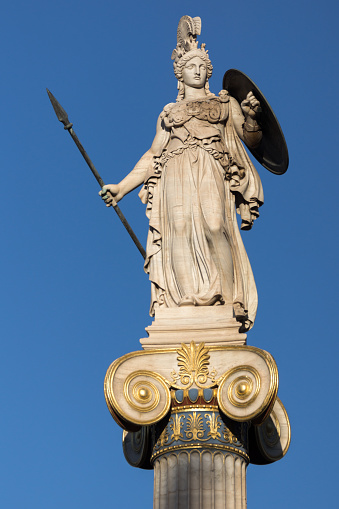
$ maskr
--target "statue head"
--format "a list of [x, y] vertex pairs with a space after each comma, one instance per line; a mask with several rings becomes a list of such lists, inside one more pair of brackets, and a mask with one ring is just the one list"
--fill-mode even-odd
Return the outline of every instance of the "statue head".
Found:
[[206, 81], [204, 85], [207, 95], [209, 92], [208, 79], [212, 76], [213, 67], [209, 58], [208, 52], [205, 48], [205, 44], [201, 44], [200, 49], [198, 46], [197, 35], [200, 35], [201, 31], [201, 19], [198, 17], [192, 18], [188, 16], [183, 16], [179, 21], [177, 33], [177, 45], [172, 54], [173, 65], [175, 75], [179, 83], [179, 91], [177, 101], [182, 99], [184, 96], [184, 88], [183, 71], [191, 59], [198, 57], [206, 64]]
[[206, 77], [207, 81], [212, 75], [213, 67], [210, 60], [207, 52], [197, 48], [190, 51], [186, 53], [180, 58], [179, 58], [177, 62], [174, 62], [174, 72], [176, 77], [179, 81], [183, 81], [183, 70], [191, 59], [198, 57], [206, 64], [206, 69], [207, 73]]

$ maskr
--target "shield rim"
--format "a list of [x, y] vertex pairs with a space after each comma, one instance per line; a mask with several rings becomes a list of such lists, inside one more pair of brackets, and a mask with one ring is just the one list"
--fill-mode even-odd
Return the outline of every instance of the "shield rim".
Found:
[[[223, 81], [223, 89], [225, 89], [240, 103], [245, 99], [248, 92], [252, 91], [260, 103], [262, 111], [260, 118], [260, 124], [262, 128], [263, 137], [259, 146], [254, 149], [247, 147], [255, 158], [260, 164], [271, 172], [278, 175], [284, 174], [287, 170], [289, 163], [289, 156], [286, 141], [280, 125], [269, 103], [257, 85], [244, 73], [236, 69], [230, 69], [224, 74]], [[233, 80], [240, 80], [242, 87], [242, 91], [237, 87], [236, 83], [232, 85]], [[241, 93], [244, 89], [246, 92], [244, 96]], [[276, 158], [272, 158], [272, 151]], [[270, 148], [268, 151], [266, 147]]]

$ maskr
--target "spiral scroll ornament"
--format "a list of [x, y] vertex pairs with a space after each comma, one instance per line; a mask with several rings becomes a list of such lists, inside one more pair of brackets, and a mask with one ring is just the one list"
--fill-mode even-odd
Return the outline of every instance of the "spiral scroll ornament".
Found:
[[254, 426], [251, 432], [251, 462], [257, 464], [268, 464], [281, 459], [286, 453], [290, 444], [291, 435], [289, 419], [286, 411], [280, 399], [277, 396], [277, 398], [272, 411], [267, 419], [260, 426]]
[[[189, 388], [194, 384], [201, 389], [215, 385], [216, 381], [216, 372], [214, 369], [210, 370], [209, 368], [210, 360], [209, 349], [205, 347], [205, 343], [195, 344], [193, 340], [189, 345], [182, 344], [180, 349], [177, 350], [177, 360], [179, 368], [179, 373], [178, 375], [174, 369], [171, 374], [173, 380], [172, 385], [174, 387], [179, 388], [178, 379], [187, 390]], [[208, 381], [212, 382], [208, 385]]]
[[124, 395], [130, 407], [139, 412], [145, 413], [150, 412], [158, 407], [160, 400], [160, 393], [166, 391], [166, 384], [162, 385], [161, 377], [146, 371], [138, 371], [140, 372], [135, 372], [128, 376], [124, 385]]
[[149, 425], [154, 423], [163, 418], [169, 412], [171, 400], [168, 386], [164, 378], [160, 375], [151, 371], [141, 370], [132, 372], [125, 378], [112, 375], [106, 382], [106, 398], [113, 409], [122, 419], [135, 425]]
[[271, 409], [276, 397], [277, 387], [277, 378], [272, 380], [267, 380], [267, 375], [263, 377], [263, 373], [252, 366], [246, 365], [242, 365], [233, 368], [226, 372], [223, 378], [219, 384], [218, 393], [218, 403], [222, 411], [230, 418], [240, 422], [255, 419], [260, 421], [266, 417], [268, 409]]
[[123, 431], [123, 449], [124, 455], [126, 459], [131, 466], [146, 469], [150, 469], [152, 468], [149, 461], [150, 455], [150, 426], [143, 426], [139, 431], [135, 432], [131, 432]]

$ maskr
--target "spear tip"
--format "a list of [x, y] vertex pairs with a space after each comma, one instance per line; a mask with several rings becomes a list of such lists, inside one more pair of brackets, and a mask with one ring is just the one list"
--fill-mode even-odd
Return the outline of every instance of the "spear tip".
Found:
[[54, 110], [59, 121], [63, 123], [64, 125], [65, 126], [70, 124], [68, 119], [68, 115], [54, 96], [47, 87], [46, 90]]

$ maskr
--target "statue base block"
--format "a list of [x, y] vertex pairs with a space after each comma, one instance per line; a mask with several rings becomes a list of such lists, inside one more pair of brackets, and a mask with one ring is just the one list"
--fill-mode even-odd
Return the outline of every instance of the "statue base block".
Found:
[[207, 345], [227, 346], [232, 345], [246, 345], [247, 334], [239, 332], [241, 324], [235, 317], [232, 305], [220, 305], [222, 306], [202, 307], [204, 306], [194, 307], [160, 308], [156, 309], [155, 318], [152, 324], [145, 329], [149, 337], [139, 339], [143, 349], [176, 347], [181, 345], [181, 343], [189, 343], [193, 340], [196, 342], [203, 342]]

